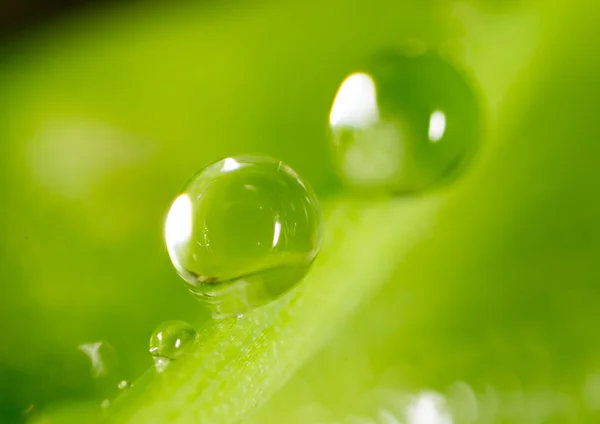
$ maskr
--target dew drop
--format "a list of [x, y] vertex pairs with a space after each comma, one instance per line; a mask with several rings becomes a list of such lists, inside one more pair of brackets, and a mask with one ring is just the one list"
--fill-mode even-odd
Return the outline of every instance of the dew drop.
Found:
[[173, 264], [191, 292], [210, 307], [216, 317], [239, 315], [276, 298], [290, 289], [303, 278], [319, 251], [322, 237], [322, 216], [316, 197], [308, 185], [290, 168], [280, 161], [262, 157], [247, 156], [224, 159], [208, 166], [193, 176], [171, 206], [165, 225], [165, 241]]
[[91, 365], [91, 370], [93, 378], [98, 378], [105, 377], [117, 365], [117, 357], [116, 352], [112, 346], [105, 341], [97, 341], [99, 342], [85, 343], [78, 346], [78, 349], [82, 352], [89, 358]]
[[124, 390], [129, 388], [133, 386], [132, 385], [129, 381], [125, 380], [122, 380], [117, 386], [119, 390]]
[[[198, 338], [198, 334], [194, 328], [189, 324], [185, 322], [172, 320], [173, 321], [165, 321], [156, 328], [150, 338], [149, 349], [154, 361], [156, 370], [160, 372], [164, 371], [171, 361], [181, 357], [186, 351]], [[125, 383], [130, 384], [126, 381], [119, 383], [119, 388], [121, 388], [121, 384]]]
[[370, 63], [347, 76], [340, 85], [331, 108], [329, 120], [337, 164], [342, 177], [349, 185], [359, 189], [377, 189], [397, 194], [422, 191], [453, 180], [462, 170], [474, 153], [481, 134], [480, 114], [477, 97], [466, 77], [438, 54], [430, 52], [409, 55], [398, 52], [387, 52], [376, 57]]

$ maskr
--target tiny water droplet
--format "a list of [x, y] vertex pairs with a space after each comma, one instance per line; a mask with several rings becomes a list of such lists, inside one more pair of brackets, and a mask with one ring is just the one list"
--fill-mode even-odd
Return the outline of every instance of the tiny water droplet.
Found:
[[398, 194], [425, 190], [450, 181], [457, 176], [474, 153], [481, 134], [480, 113], [476, 96], [466, 77], [438, 54], [431, 52], [408, 54], [396, 52], [387, 52], [378, 56], [369, 64], [346, 77], [337, 91], [331, 110], [329, 120], [338, 167], [343, 178], [353, 187], [371, 190], [378, 189]]
[[171, 260], [192, 293], [211, 307], [215, 316], [236, 316], [271, 301], [290, 289], [303, 278], [319, 251], [322, 237], [322, 216], [316, 197], [308, 185], [290, 168], [280, 161], [262, 157], [247, 156], [225, 159], [208, 166], [193, 176], [171, 206], [165, 225], [165, 240]]
[[99, 341], [97, 342], [81, 344], [77, 348], [86, 355], [90, 359], [92, 370], [92, 374], [94, 378], [105, 377], [110, 372], [111, 368], [115, 368], [117, 361], [117, 357], [116, 352], [112, 346], [105, 341]]
[[122, 380], [117, 386], [119, 390], [124, 390], [128, 388], [132, 387], [132, 385], [129, 381], [125, 380]]
[[194, 328], [189, 324], [185, 322], [172, 320], [173, 321], [165, 321], [156, 328], [150, 338], [149, 349], [154, 361], [156, 370], [160, 372], [164, 371], [170, 362], [178, 358], [185, 353], [188, 348], [198, 339], [198, 334]]

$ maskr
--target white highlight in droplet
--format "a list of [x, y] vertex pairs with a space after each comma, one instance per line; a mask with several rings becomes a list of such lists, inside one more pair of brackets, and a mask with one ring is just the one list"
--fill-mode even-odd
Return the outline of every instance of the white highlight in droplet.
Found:
[[446, 125], [446, 116], [441, 110], [437, 110], [432, 113], [430, 117], [429, 128], [428, 136], [430, 141], [435, 143], [443, 137], [445, 131]]
[[165, 225], [165, 239], [168, 252], [175, 266], [179, 268], [178, 256], [175, 248], [180, 245], [188, 242], [192, 234], [193, 222], [193, 213], [192, 202], [187, 194], [180, 194], [173, 203], [168, 213]]
[[170, 362], [171, 361], [167, 358], [159, 356], [154, 356], [153, 359], [155, 366], [156, 371], [159, 373], [163, 372], [166, 369]]
[[367, 126], [372, 124], [379, 119], [379, 113], [376, 96], [376, 87], [372, 77], [365, 73], [353, 73], [346, 78], [342, 83], [335, 97], [330, 113], [329, 119], [331, 127], [345, 126], [353, 128], [358, 128]]
[[222, 169], [221, 167], [222, 172], [228, 172], [239, 169], [241, 166], [239, 162], [232, 158], [226, 158], [225, 160], [224, 158]]
[[274, 247], [278, 244], [280, 236], [281, 228], [281, 224], [278, 220], [277, 222], [276, 220], [274, 228], [274, 233], [272, 246]]

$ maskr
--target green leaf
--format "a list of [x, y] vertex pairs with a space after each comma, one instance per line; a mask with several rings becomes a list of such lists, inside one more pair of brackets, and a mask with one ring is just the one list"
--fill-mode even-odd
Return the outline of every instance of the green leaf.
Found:
[[179, 363], [174, 363], [162, 374], [147, 376], [147, 380], [137, 384], [116, 404], [112, 415], [117, 421], [147, 423], [175, 422], [234, 423], [245, 417], [270, 397], [346, 320], [358, 306], [388, 280], [407, 251], [424, 235], [442, 199], [437, 197], [400, 201], [391, 199], [366, 203], [343, 199], [333, 202], [329, 209], [325, 246], [307, 277], [296, 290], [285, 297], [238, 319], [234, 318], [209, 323], [202, 333], [200, 346]]

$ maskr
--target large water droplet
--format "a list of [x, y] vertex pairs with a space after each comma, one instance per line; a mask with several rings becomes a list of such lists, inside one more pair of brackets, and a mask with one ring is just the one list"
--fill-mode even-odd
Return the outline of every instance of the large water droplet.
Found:
[[476, 96], [464, 75], [433, 51], [410, 56], [394, 52], [388, 52], [377, 57], [369, 64], [346, 77], [339, 88], [332, 106], [329, 119], [338, 166], [343, 177], [350, 186], [371, 190], [380, 189], [395, 193], [418, 192], [451, 180], [458, 175], [475, 151], [481, 132], [480, 113]]
[[149, 346], [149, 350], [152, 355], [157, 371], [162, 372], [172, 360], [176, 359], [183, 355], [186, 351], [198, 338], [198, 334], [194, 328], [189, 324], [183, 321], [170, 320], [172, 321], [165, 321], [156, 328], [150, 338]]
[[216, 316], [237, 315], [268, 302], [287, 291], [303, 278], [318, 253], [322, 237], [322, 216], [315, 195], [293, 170], [280, 161], [267, 158], [246, 156], [225, 159], [208, 166], [196, 174], [187, 184], [182, 194], [175, 199], [168, 214], [165, 227], [165, 239], [172, 262], [192, 293], [211, 306]]

